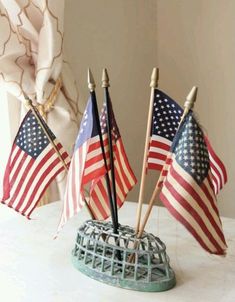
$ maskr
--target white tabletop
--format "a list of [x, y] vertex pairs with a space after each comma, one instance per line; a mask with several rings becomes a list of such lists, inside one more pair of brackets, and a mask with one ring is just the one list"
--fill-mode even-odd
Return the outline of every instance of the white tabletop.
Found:
[[[176, 274], [177, 282], [176, 287], [166, 292], [154, 293], [145, 293], [113, 287], [91, 279], [76, 270], [71, 263], [71, 251], [74, 245], [77, 228], [85, 219], [89, 218], [85, 210], [67, 223], [57, 239], [53, 241], [53, 236], [56, 230], [60, 215], [61, 207], [61, 201], [36, 209], [33, 220], [29, 221], [17, 214], [12, 210], [2, 205], [0, 207], [0, 301], [9, 302], [32, 302], [43, 301], [58, 302], [89, 301], [96, 302], [135, 301], [139, 302], [158, 301], [173, 301], [228, 302], [235, 302], [235, 220], [226, 218], [222, 220], [229, 249], [226, 257], [212, 256], [203, 251], [193, 238], [185, 231], [183, 227], [172, 218], [164, 208], [155, 208], [149, 221], [147, 229], [161, 238], [167, 246], [167, 252], [171, 260], [171, 265]], [[135, 220], [136, 204], [127, 202], [119, 212], [120, 222], [134, 226]]]

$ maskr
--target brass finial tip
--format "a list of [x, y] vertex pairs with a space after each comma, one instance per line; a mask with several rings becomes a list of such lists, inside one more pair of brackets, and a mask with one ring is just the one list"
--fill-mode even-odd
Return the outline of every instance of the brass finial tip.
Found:
[[23, 91], [24, 99], [24, 105], [29, 108], [31, 105], [32, 107], [32, 101]]
[[186, 98], [186, 103], [185, 101], [184, 107], [188, 109], [188, 110], [192, 109], [196, 100], [197, 96], [198, 87], [194, 86], [193, 87]]
[[156, 88], [158, 87], [159, 73], [159, 69], [155, 67], [152, 72], [150, 86], [152, 88]]
[[95, 83], [94, 78], [90, 69], [89, 67], [88, 70], [88, 87], [90, 91], [94, 91], [96, 86]]
[[106, 68], [104, 68], [102, 72], [102, 87], [105, 88], [109, 87], [110, 86], [109, 82], [109, 78], [108, 73]]

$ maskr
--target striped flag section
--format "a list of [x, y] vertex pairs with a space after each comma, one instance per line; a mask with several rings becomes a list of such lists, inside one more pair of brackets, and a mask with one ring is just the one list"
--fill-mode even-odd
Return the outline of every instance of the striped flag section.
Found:
[[164, 168], [165, 174], [162, 185], [162, 190], [160, 194], [160, 198], [169, 211], [178, 221], [182, 223], [204, 249], [210, 253], [220, 255], [224, 255], [226, 250], [226, 244], [223, 232], [215, 195], [213, 188], [212, 179], [210, 168], [209, 154], [207, 148], [204, 138], [204, 134], [195, 120], [191, 111], [186, 117], [174, 139], [166, 164]]
[[215, 193], [216, 194], [218, 194], [221, 189], [223, 188], [227, 181], [227, 173], [224, 165], [220, 159], [216, 154], [213, 149], [207, 137], [205, 136], [204, 136], [206, 144], [208, 149], [210, 162], [210, 167], [212, 175], [212, 180]]
[[[183, 113], [183, 109], [172, 99], [163, 92], [157, 89], [156, 88], [154, 102], [152, 122], [152, 128], [149, 149], [147, 168], [156, 170], [161, 171], [167, 157], [167, 154], [170, 149], [173, 140], [176, 134], [181, 117]], [[205, 139], [209, 153], [210, 165], [212, 176], [212, 180], [215, 193], [218, 194], [219, 192], [227, 182], [227, 175], [225, 167], [222, 162], [216, 154], [211, 145], [207, 137], [205, 135]]]
[[[133, 188], [137, 181], [135, 176], [130, 166], [124, 147], [118, 127], [115, 118], [112, 108], [111, 100], [107, 100], [110, 102], [111, 114], [111, 124], [113, 143], [114, 166], [115, 176], [115, 180], [117, 200], [117, 208], [120, 208], [123, 204], [129, 191]], [[108, 218], [110, 215], [110, 210], [108, 196], [106, 186], [105, 177], [103, 177], [94, 181], [91, 187], [89, 205], [96, 219], [101, 220]], [[106, 105], [104, 102], [103, 106], [100, 119], [102, 135], [105, 146], [108, 146], [107, 123], [107, 114]], [[109, 165], [110, 157], [108, 150], [106, 150], [106, 157], [108, 164], [109, 169], [110, 183], [111, 181], [111, 174]]]
[[68, 173], [67, 182], [65, 193], [63, 209], [61, 218], [57, 232], [58, 233], [69, 219], [78, 213], [84, 205], [86, 200], [85, 193], [85, 186], [93, 180], [100, 177], [106, 173], [98, 131], [91, 98], [90, 98], [83, 116], [78, 136], [76, 142], [73, 155]]
[[[4, 178], [4, 187], [3, 189], [4, 195], [1, 202], [28, 218], [37, 205], [46, 189], [56, 176], [65, 169], [56, 152], [34, 115], [30, 110], [26, 115], [19, 129], [13, 144], [7, 165]], [[43, 124], [60, 153], [66, 164], [69, 165], [70, 161], [69, 156], [60, 143], [57, 141], [55, 136], [48, 127], [42, 118], [38, 116]]]
[[152, 126], [150, 141], [148, 159], [148, 169], [153, 169], [161, 171], [166, 159], [169, 150], [172, 142], [177, 131], [181, 116], [183, 112], [181, 107], [172, 99], [170, 97], [160, 90], [156, 89], [155, 91], [153, 107]]

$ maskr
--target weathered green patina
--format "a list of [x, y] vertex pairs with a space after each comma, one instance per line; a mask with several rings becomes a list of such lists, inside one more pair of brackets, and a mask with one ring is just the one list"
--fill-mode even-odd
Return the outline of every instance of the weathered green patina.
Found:
[[75, 246], [72, 252], [72, 260], [75, 267], [80, 271], [90, 277], [108, 284], [128, 289], [151, 292], [164, 291], [174, 287], [176, 282], [174, 273], [169, 264], [169, 258], [166, 253], [166, 248], [164, 243], [157, 237], [152, 234], [144, 232], [143, 236], [139, 239], [136, 238], [134, 229], [128, 226], [119, 226], [119, 234], [112, 233], [112, 227], [111, 223], [91, 220], [87, 220], [78, 230]]

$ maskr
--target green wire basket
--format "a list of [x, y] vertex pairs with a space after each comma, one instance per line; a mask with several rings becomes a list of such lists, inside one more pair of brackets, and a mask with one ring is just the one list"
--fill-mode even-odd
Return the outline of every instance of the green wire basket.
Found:
[[72, 252], [72, 260], [75, 267], [80, 271], [90, 277], [100, 281], [111, 285], [134, 290], [149, 292], [158, 292], [167, 290], [173, 287], [176, 282], [174, 273], [169, 263], [169, 258], [166, 253], [166, 248], [164, 243], [157, 237], [152, 234], [145, 232], [141, 238], [137, 239], [133, 227], [119, 225], [118, 234], [114, 234], [111, 222], [104, 222], [92, 220], [87, 220], [78, 230], [75, 246]]

